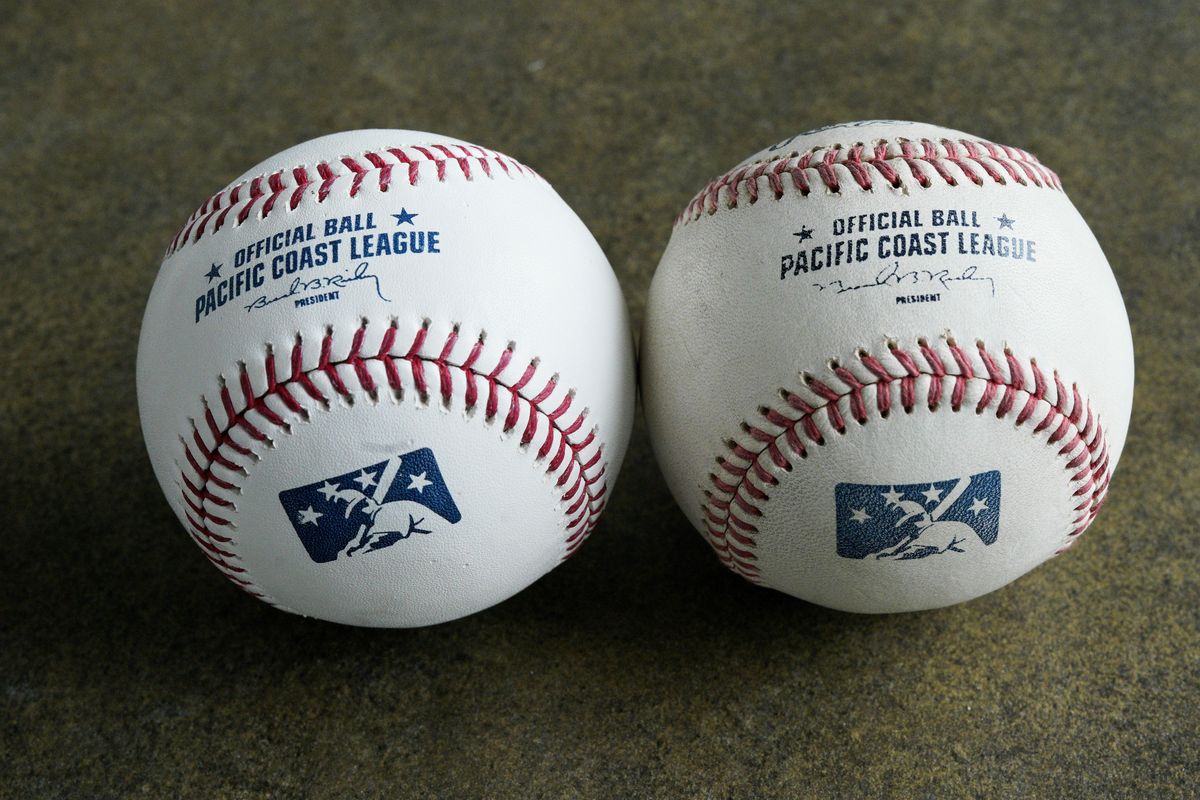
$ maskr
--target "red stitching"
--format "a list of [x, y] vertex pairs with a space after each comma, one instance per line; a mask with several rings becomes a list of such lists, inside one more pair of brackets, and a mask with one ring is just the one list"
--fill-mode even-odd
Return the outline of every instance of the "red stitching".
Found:
[[[519, 445], [535, 448], [535, 462], [544, 462], [553, 451], [545, 472], [558, 476], [555, 485], [563, 495], [567, 549], [562, 559], [569, 558], [592, 533], [607, 501], [606, 463], [602, 461], [604, 446], [592, 428], [579, 442], [570, 439], [583, 428], [588, 409], [566, 416], [576, 397], [573, 389], [553, 408], [544, 407], [560, 380], [557, 374], [538, 382], [538, 360], [531, 361], [517, 382], [506, 383], [498, 377], [512, 361], [514, 344], [505, 348], [490, 371], [476, 366], [485, 345], [481, 334], [461, 365], [449, 360], [460, 335], [457, 328], [451, 331], [436, 357], [422, 354], [428, 330], [422, 325], [404, 355], [393, 355], [397, 329], [394, 323], [385, 330], [378, 353], [361, 353], [367, 323], [356, 330], [347, 357], [333, 360], [333, 331], [322, 338], [318, 363], [312, 370], [303, 368], [304, 344], [298, 337], [289, 355], [290, 375], [284, 379], [277, 377], [275, 353], [269, 349], [264, 361], [268, 387], [256, 395], [244, 363], [232, 390], [223, 378], [217, 395], [226, 421], [220, 425], [205, 397], [203, 423], [192, 422], [191, 438], [180, 439], [183, 447], [182, 492], [189, 533], [212, 563], [248, 593], [263, 597], [236, 562], [230, 514], [205, 505], [236, 511], [235, 497], [240, 491], [236, 478], [224, 479], [212, 470], [219, 465], [232, 476], [247, 476], [247, 467], [229, 458], [224, 449], [257, 462], [255, 453], [232, 437], [236, 430], [258, 442], [270, 441], [264, 427], [290, 432], [289, 423], [271, 406], [274, 401], [305, 417], [311, 412], [304, 400], [327, 406], [331, 399], [312, 378], [321, 375], [336, 395], [351, 399], [355, 393], [346, 381], [352, 377], [372, 400], [380, 388], [369, 369], [369, 363], [382, 363], [390, 389], [401, 394], [404, 388], [399, 365], [404, 363], [422, 400], [428, 402], [431, 385], [424, 375], [428, 366], [437, 371], [438, 381], [432, 386], [446, 405], [454, 400], [453, 371], [465, 377], [464, 408], [477, 409], [482, 395], [486, 421], [500, 420], [506, 433], [514, 432], [523, 407], [528, 409], [528, 421], [519, 434]], [[190, 477], [183, 463], [195, 473]]]
[[676, 224], [683, 224], [717, 212], [723, 196], [725, 208], [738, 208], [742, 188], [750, 205], [756, 203], [761, 195], [759, 179], [764, 177], [774, 199], [781, 199], [785, 193], [783, 174], [789, 175], [794, 188], [803, 196], [811, 194], [810, 178], [815, 178], [833, 193], [842, 192], [843, 177], [847, 176], [863, 191], [873, 191], [875, 172], [892, 188], [900, 188], [904, 183], [903, 173], [896, 168], [902, 165], [921, 188], [933, 186], [934, 177], [951, 186], [957, 185], [960, 175], [980, 186], [989, 180], [1002, 185], [1011, 180], [1019, 184], [1061, 190], [1060, 178], [1028, 152], [987, 142], [967, 140], [898, 139], [877, 142], [869, 152], [864, 144], [813, 148], [805, 153], [793, 152], [787, 156], [740, 167], [714, 179], [698, 193], [676, 219]]
[[[347, 192], [350, 197], [356, 197], [370, 177], [375, 175], [379, 191], [386, 192], [400, 180], [413, 187], [420, 181], [422, 164], [433, 164], [435, 180], [445, 182], [448, 164], [455, 164], [466, 180], [475, 180], [478, 173], [493, 179], [492, 164], [499, 166], [505, 176], [522, 175], [538, 177], [532, 169], [503, 154], [473, 145], [450, 145], [391, 147], [319, 162], [315, 167], [300, 165], [253, 178], [223, 189], [206, 200], [191, 215], [169, 244], [165, 255], [169, 256], [188, 244], [194, 244], [206, 233], [214, 233], [224, 227], [233, 211], [234, 227], [242, 225], [250, 218], [253, 208], [260, 198], [266, 198], [258, 212], [263, 220], [280, 208], [297, 209], [311, 186], [319, 185], [313, 201], [323, 204], [341, 178], [350, 178]], [[287, 202], [279, 202], [285, 194]]]
[[[813, 418], [823, 412], [839, 435], [847, 429], [838, 403], [844, 399], [857, 423], [866, 424], [870, 413], [862, 389], [875, 385], [875, 411], [880, 419], [889, 416], [893, 395], [892, 384], [897, 384], [901, 407], [908, 413], [918, 404], [916, 380], [923, 375], [932, 378], [924, 402], [932, 412], [942, 407], [945, 398], [943, 382], [951, 378], [950, 410], [960, 411], [969, 381], [986, 383], [974, 411], [980, 414], [992, 409], [998, 419], [1014, 416], [1017, 428], [1029, 421], [1039, 400], [1048, 402], [1046, 376], [1034, 359], [1023, 365], [1007, 348], [1000, 360], [977, 342], [977, 355], [988, 375], [976, 375], [968, 351], [951, 340], [946, 341], [959, 372], [949, 372], [938, 353], [922, 339], [914, 352], [890, 344], [890, 354], [900, 366], [899, 373], [889, 370], [881, 360], [861, 350], [856, 357], [873, 378], [868, 380], [835, 363], [830, 370], [847, 388], [840, 391], [811, 376], [804, 376], [806, 388], [823, 402], [811, 403], [786, 388], [778, 390], [786, 409], [759, 408], [759, 422], [743, 422], [742, 429], [753, 443], [748, 447], [734, 440], [725, 442], [733, 458], [717, 457], [718, 469], [708, 475], [711, 488], [705, 490], [702, 511], [706, 538], [725, 566], [754, 582], [759, 581], [754, 521], [763, 515], [763, 506], [769, 499], [768, 489], [780, 483], [769, 467], [792, 471], [794, 458], [807, 458], [807, 441], [819, 446], [827, 443]], [[1078, 498], [1068, 544], [1056, 551], [1061, 552], [1089, 527], [1104, 501], [1111, 476], [1107, 445], [1101, 423], [1073, 383], [1069, 392], [1056, 371], [1053, 375], [1055, 395], [1049, 410], [1033, 429], [1035, 433], [1051, 430], [1045, 443], [1055, 447], [1058, 455], [1073, 456], [1064, 466], [1071, 483], [1082, 482], [1072, 495]], [[1033, 387], [1027, 385], [1026, 366], [1033, 377]]]

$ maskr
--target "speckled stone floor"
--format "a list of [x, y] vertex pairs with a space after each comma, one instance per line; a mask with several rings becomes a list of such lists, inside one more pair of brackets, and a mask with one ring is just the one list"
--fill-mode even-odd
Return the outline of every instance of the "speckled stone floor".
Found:
[[[0, 310], [0, 504], [5, 516], [0, 608], [0, 796], [13, 798], [638, 797], [1194, 797], [1200, 757], [1200, 589], [1197, 572], [1200, 220], [1195, 134], [1200, 116], [1200, 24], [1193, 3], [999, 4], [629, 3], [402, 5], [349, 1], [244, 7], [236, 3], [6, 4], [0, 32]], [[1131, 434], [1107, 506], [1080, 546], [999, 592], [940, 612], [887, 617], [846, 616], [748, 585], [722, 569], [670, 499], [639, 424], [607, 517], [580, 555], [510, 601], [460, 622], [416, 631], [359, 630], [291, 617], [244, 597], [205, 563], [176, 523], [153, 478], [138, 428], [133, 372], [141, 310], [164, 246], [196, 203], [260, 158], [321, 133], [362, 126], [442, 131], [507, 152], [539, 169], [593, 230], [622, 280], [636, 325], [674, 214], [709, 177], [794, 131], [861, 117], [930, 120], [1031, 150], [1055, 169], [1107, 252], [1129, 307], [1139, 368]]]

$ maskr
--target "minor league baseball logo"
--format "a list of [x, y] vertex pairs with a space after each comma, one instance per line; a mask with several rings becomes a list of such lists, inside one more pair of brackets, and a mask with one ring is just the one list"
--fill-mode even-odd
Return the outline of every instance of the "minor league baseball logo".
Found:
[[863, 559], [873, 554], [876, 559], [910, 560], [951, 553], [964, 553], [981, 543], [985, 546], [995, 543], [999, 530], [1001, 473], [994, 470], [965, 477], [923, 484], [883, 485], [840, 483], [835, 488], [838, 555], [847, 558]]
[[351, 472], [280, 492], [280, 503], [309, 556], [316, 562], [328, 562], [386, 548], [415, 534], [428, 535], [460, 521], [461, 515], [442, 476], [432, 450], [423, 448]]

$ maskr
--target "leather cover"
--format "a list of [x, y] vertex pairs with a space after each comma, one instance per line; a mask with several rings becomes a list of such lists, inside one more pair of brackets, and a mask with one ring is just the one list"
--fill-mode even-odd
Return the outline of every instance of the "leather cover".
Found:
[[1028, 153], [945, 128], [909, 122], [868, 121], [811, 131], [767, 148], [712, 182], [681, 214], [650, 290], [641, 354], [644, 401], [654, 449], [677, 502], [728, 566], [751, 580], [827, 606], [861, 612], [905, 611], [953, 604], [999, 588], [1074, 543], [1099, 509], [1125, 439], [1132, 399], [1133, 359], [1129, 325], [1117, 285], [1096, 240], [1052, 173]]
[[485, 608], [522, 589], [571, 554], [594, 527], [622, 462], [630, 430], [634, 390], [631, 340], [623, 297], [605, 257], [587, 229], [545, 181], [512, 158], [448, 137], [404, 130], [362, 130], [322, 137], [282, 152], [249, 170], [199, 208], [172, 243], [149, 298], [140, 339], [136, 380], [144, 434], [158, 480], [181, 522], [209, 559], [238, 586], [288, 611], [361, 626], [412, 626], [441, 622]]

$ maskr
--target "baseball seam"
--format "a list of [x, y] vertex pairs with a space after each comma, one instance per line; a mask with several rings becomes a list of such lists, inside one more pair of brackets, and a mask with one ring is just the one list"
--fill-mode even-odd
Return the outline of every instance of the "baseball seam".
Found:
[[[471, 181], [479, 172], [489, 179], [497, 176], [492, 167], [507, 176], [523, 175], [538, 177], [535, 171], [510, 157], [475, 145], [457, 144], [437, 144], [381, 148], [318, 163], [315, 167], [299, 165], [256, 177], [225, 188], [210, 197], [192, 213], [168, 246], [165, 256], [170, 256], [188, 244], [195, 244], [203, 235], [215, 233], [227, 225], [237, 228], [250, 218], [259, 199], [258, 213], [261, 220], [282, 209], [295, 210], [307, 195], [322, 204], [331, 194], [335, 185], [348, 186], [348, 197], [356, 197], [369, 178], [373, 176], [378, 190], [384, 192], [399, 182], [414, 187], [423, 177], [422, 165], [432, 166], [434, 180], [445, 183], [449, 165], [456, 165], [464, 178]], [[308, 191], [315, 186], [315, 195]]]
[[[435, 356], [424, 353], [429, 325], [426, 319], [406, 351], [393, 352], [398, 330], [394, 320], [385, 330], [377, 353], [361, 353], [368, 326], [366, 319], [356, 331], [347, 357], [333, 359], [334, 331], [329, 327], [321, 340], [319, 360], [314, 368], [304, 369], [304, 340], [298, 335], [290, 354], [290, 374], [280, 379], [273, 350], [268, 348], [264, 362], [267, 386], [257, 394], [245, 364], [240, 364], [235, 390], [222, 377], [216, 410], [205, 396], [203, 421], [190, 420], [190, 440], [182, 436], [183, 460], [179, 465], [187, 530], [210, 561], [244, 591], [274, 604], [240, 564], [233, 535], [237, 496], [250, 469], [260, 458], [254, 448], [272, 445], [268, 430], [291, 434], [288, 412], [307, 420], [313, 408], [327, 409], [334, 397], [351, 404], [357, 399], [376, 400], [385, 384], [402, 401], [407, 390], [414, 390], [424, 406], [436, 391], [447, 409], [458, 398], [469, 415], [482, 404], [487, 424], [501, 420], [504, 434], [519, 430], [519, 446], [536, 449], [535, 464], [545, 463], [564, 504], [566, 544], [563, 560], [571, 556], [592, 532], [607, 501], [607, 462], [595, 427], [584, 429], [588, 408], [568, 417], [575, 400], [575, 390], [568, 390], [554, 407], [549, 405], [560, 380], [556, 373], [541, 383], [538, 359], [531, 360], [515, 382], [500, 378], [513, 361], [515, 342], [507, 344], [488, 371], [478, 365], [484, 360], [485, 334], [478, 335], [464, 360], [453, 359], [453, 351], [462, 339], [456, 324]], [[454, 379], [455, 372], [465, 380], [460, 399]], [[426, 376], [427, 368], [436, 371], [435, 384]]]
[[[824, 380], [802, 373], [802, 387], [779, 389], [782, 407], [760, 406], [756, 420], [742, 422], [743, 440], [727, 439], [728, 455], [717, 457], [718, 470], [711, 472], [701, 507], [705, 537], [726, 567], [755, 583], [761, 580], [757, 565], [755, 519], [762, 517], [770, 488], [779, 484], [778, 471], [792, 472], [796, 459], [806, 459], [809, 443], [820, 447], [827, 443], [818, 421], [823, 414], [831, 431], [844, 436], [850, 419], [864, 426], [872, 419], [885, 420], [896, 403], [908, 414], [920, 403], [918, 381], [924, 377], [929, 382], [925, 401], [931, 413], [946, 408], [958, 413], [972, 388], [981, 390], [974, 409], [978, 415], [994, 409], [996, 419], [1013, 419], [1018, 429], [1035, 417], [1041, 402], [1049, 407], [1030, 433], [1043, 436], [1048, 446], [1058, 446], [1057, 455], [1069, 458], [1063, 465], [1073, 489], [1075, 517], [1065, 543], [1055, 554], [1063, 552], [1087, 529], [1102, 505], [1112, 476], [1103, 428], [1074, 383], [1068, 391], [1056, 370], [1049, 381], [1034, 358], [1028, 361], [1032, 387], [1021, 363], [1007, 347], [998, 359], [979, 341], [973, 353], [949, 337], [945, 338], [950, 359], [945, 359], [924, 339], [918, 339], [916, 353], [889, 342], [890, 366], [864, 349], [857, 351], [857, 368], [829, 362], [832, 377]], [[874, 393], [874, 403], [868, 402], [867, 393]]]
[[930, 188], [937, 180], [954, 187], [964, 178], [980, 186], [989, 181], [1002, 186], [1011, 180], [1019, 184], [1061, 190], [1061, 183], [1057, 175], [1024, 150], [980, 140], [926, 139], [917, 140], [901, 139], [876, 141], [869, 151], [863, 142], [850, 146], [815, 147], [802, 154], [798, 150], [778, 158], [743, 165], [712, 180], [692, 200], [676, 218], [677, 226], [717, 213], [723, 195], [725, 208], [738, 208], [744, 190], [746, 201], [754, 205], [764, 194], [759, 181], [765, 178], [769, 195], [778, 201], [786, 194], [786, 178], [800, 195], [809, 196], [815, 184], [824, 186], [831, 193], [840, 193], [844, 182], [851, 181], [864, 191], [874, 191], [877, 174], [891, 189], [907, 189], [902, 169], [906, 168], [920, 188]]

